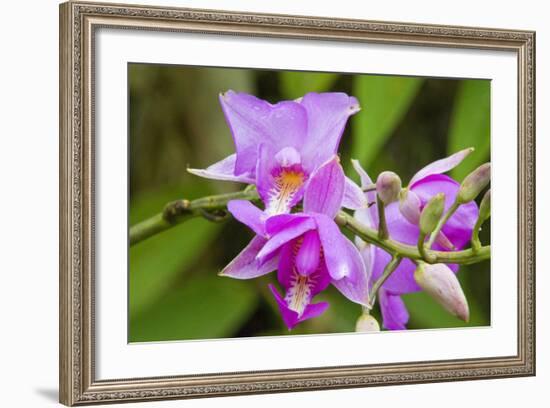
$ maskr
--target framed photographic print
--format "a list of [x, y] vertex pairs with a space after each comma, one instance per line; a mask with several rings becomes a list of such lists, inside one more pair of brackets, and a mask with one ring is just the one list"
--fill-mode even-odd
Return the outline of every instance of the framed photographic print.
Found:
[[67, 405], [307, 390], [535, 375], [535, 301], [534, 32], [126, 5], [67, 2], [60, 7], [60, 400]]

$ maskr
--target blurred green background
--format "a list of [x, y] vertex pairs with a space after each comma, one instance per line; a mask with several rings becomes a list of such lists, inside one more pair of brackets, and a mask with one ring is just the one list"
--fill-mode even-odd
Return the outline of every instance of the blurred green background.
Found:
[[[201, 179], [186, 172], [187, 167], [204, 168], [233, 152], [232, 139], [218, 102], [218, 94], [229, 89], [250, 93], [274, 103], [280, 100], [297, 98], [310, 91], [343, 91], [358, 98], [363, 110], [350, 119], [340, 146], [340, 153], [348, 175], [358, 181], [349, 164], [349, 158], [357, 158], [373, 178], [386, 169], [396, 171], [406, 183], [415, 172], [428, 163], [469, 146], [477, 148], [451, 175], [459, 181], [478, 165], [490, 158], [490, 81], [367, 75], [352, 75], [260, 70], [133, 64], [128, 65], [129, 91], [129, 190], [129, 226], [161, 211], [166, 202], [183, 198], [190, 199], [242, 189], [240, 184]], [[217, 273], [248, 243], [253, 235], [247, 228], [233, 220], [222, 223], [212, 223], [202, 219], [194, 219], [129, 248], [129, 342], [236, 337], [288, 334], [266, 284], [275, 281], [274, 275], [246, 281], [218, 277]], [[416, 329], [490, 325], [490, 265], [489, 261], [461, 268], [459, 277], [469, 302], [471, 313], [470, 323], [466, 324], [451, 316], [425, 294], [417, 293], [403, 296], [411, 316], [408, 327]], [[353, 331], [360, 309], [331, 287], [314, 300], [328, 300], [331, 307], [320, 317], [301, 324], [289, 334], [332, 333]], [[489, 228], [485, 227], [481, 234], [482, 242], [489, 243]], [[373, 314], [379, 318], [377, 307]]]

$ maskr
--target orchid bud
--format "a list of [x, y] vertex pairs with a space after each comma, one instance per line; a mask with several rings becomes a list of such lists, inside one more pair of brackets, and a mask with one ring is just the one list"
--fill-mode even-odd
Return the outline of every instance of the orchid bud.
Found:
[[383, 171], [378, 177], [376, 183], [376, 190], [379, 197], [383, 204], [387, 205], [393, 202], [398, 200], [400, 191], [402, 186], [401, 180], [397, 174], [393, 172], [389, 171]]
[[420, 218], [420, 214], [421, 202], [418, 196], [407, 188], [400, 190], [399, 197], [399, 208], [400, 212], [406, 220], [415, 225], [417, 225]]
[[366, 313], [360, 316], [356, 323], [356, 332], [379, 332], [380, 328], [379, 324], [375, 318], [371, 315]]
[[491, 209], [491, 190], [489, 189], [484, 195], [480, 204], [479, 211], [479, 218], [482, 223], [490, 217]]
[[457, 199], [456, 199], [458, 204], [464, 204], [473, 201], [488, 184], [490, 181], [491, 171], [491, 167], [490, 163], [485, 163], [468, 175], [463, 181], [458, 192]]
[[420, 287], [449, 312], [460, 319], [467, 322], [469, 319], [469, 310], [467, 301], [459, 282], [452, 270], [444, 264], [420, 264], [414, 272], [414, 279]]
[[419, 223], [421, 233], [427, 235], [432, 233], [436, 229], [437, 225], [441, 218], [443, 214], [445, 202], [445, 196], [442, 192], [432, 197], [428, 202], [420, 214], [420, 218]]

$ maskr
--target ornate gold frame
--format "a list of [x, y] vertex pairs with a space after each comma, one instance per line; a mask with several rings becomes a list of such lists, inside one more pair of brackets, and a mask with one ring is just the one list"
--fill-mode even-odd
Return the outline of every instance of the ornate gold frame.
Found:
[[[69, 2], [60, 5], [60, 401], [67, 405], [276, 392], [310, 390], [535, 375], [535, 32], [524, 31], [305, 17], [141, 6]], [[518, 218], [518, 349], [516, 355], [477, 359], [301, 369], [255, 372], [148, 378], [96, 380], [94, 374], [94, 152], [93, 58], [94, 33], [97, 28], [106, 26], [115, 28], [210, 33], [248, 36], [257, 36], [420, 45], [514, 51], [518, 55]]]

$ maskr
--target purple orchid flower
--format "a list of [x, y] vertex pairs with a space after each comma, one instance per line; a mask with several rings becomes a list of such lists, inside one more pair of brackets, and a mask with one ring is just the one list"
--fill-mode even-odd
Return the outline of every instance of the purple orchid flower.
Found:
[[[466, 149], [443, 159], [433, 162], [416, 173], [403, 193], [405, 197], [399, 202], [390, 203], [386, 208], [385, 213], [390, 238], [406, 244], [416, 245], [419, 237], [418, 219], [423, 208], [435, 194], [445, 193], [445, 212], [449, 209], [456, 197], [460, 184], [450, 177], [442, 174], [457, 166], [473, 149]], [[421, 290], [414, 278], [415, 263], [408, 259], [403, 259], [399, 266], [381, 287], [378, 296], [383, 319], [383, 327], [392, 330], [404, 330], [410, 316], [400, 295]], [[445, 251], [462, 249], [469, 241], [478, 216], [478, 207], [474, 201], [460, 206], [443, 227], [432, 248]], [[372, 270], [371, 282], [380, 277], [391, 256], [383, 250], [356, 239], [356, 243], [360, 249], [368, 269]], [[354, 216], [361, 222], [374, 228], [378, 228], [378, 215], [374, 206], [369, 209], [361, 209], [356, 211]], [[353, 161], [354, 167], [360, 176], [362, 188], [371, 185], [372, 181], [357, 161]], [[368, 192], [367, 199], [371, 202], [375, 201], [375, 192]], [[459, 265], [448, 265], [456, 274]]]
[[270, 289], [278, 305], [285, 323], [290, 330], [302, 321], [318, 316], [328, 308], [328, 302], [311, 303], [315, 296], [332, 283], [345, 296], [352, 301], [362, 305], [368, 306], [368, 276], [364, 261], [359, 251], [340, 231], [333, 219], [340, 208], [345, 194], [345, 175], [336, 155], [315, 171], [304, 192], [303, 205], [304, 213], [284, 214], [274, 215], [265, 220], [262, 211], [249, 202], [242, 200], [235, 200], [228, 203], [228, 209], [236, 218], [251, 228], [257, 235], [251, 242], [219, 275], [241, 279], [248, 279], [263, 275], [277, 269], [277, 279], [285, 291], [284, 298], [274, 286], [270, 284]]
[[[235, 181], [256, 185], [260, 196], [265, 205], [265, 212], [269, 215], [289, 213], [291, 208], [302, 198], [305, 187], [312, 174], [324, 163], [336, 154], [341, 137], [348, 118], [360, 110], [357, 99], [342, 93], [309, 93], [296, 101], [282, 101], [274, 105], [248, 94], [235, 92], [230, 90], [218, 97], [233, 137], [236, 153], [229, 156], [205, 169], [188, 169], [193, 174], [212, 179]], [[361, 190], [350, 180], [346, 179], [343, 205], [348, 208], [355, 209], [363, 206]]]

